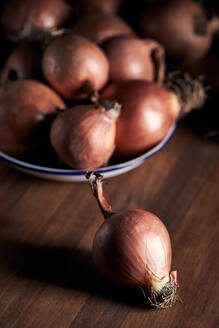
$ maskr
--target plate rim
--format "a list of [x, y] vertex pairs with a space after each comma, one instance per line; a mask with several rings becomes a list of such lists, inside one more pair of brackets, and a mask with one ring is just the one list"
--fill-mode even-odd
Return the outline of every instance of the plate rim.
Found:
[[[87, 170], [67, 169], [59, 169], [41, 166], [39, 165], [31, 164], [15, 158], [0, 151], [0, 159], [10, 163], [11, 164], [19, 167], [25, 169], [37, 172], [49, 174], [62, 175], [82, 175], [86, 174]], [[114, 164], [109, 166], [97, 168], [96, 171], [101, 172], [99, 173], [104, 173], [121, 169], [131, 166], [136, 163], [142, 162], [149, 158], [160, 150], [165, 147], [173, 135], [176, 129], [177, 124], [176, 123], [172, 125], [167, 134], [160, 142], [148, 151], [141, 155], [133, 159], [124, 162], [119, 164]]]

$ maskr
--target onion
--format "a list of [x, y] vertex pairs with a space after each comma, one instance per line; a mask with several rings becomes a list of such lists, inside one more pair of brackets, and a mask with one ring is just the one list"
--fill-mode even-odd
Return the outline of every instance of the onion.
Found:
[[[102, 176], [94, 172], [90, 172], [86, 175], [89, 180], [93, 194], [97, 200], [100, 208], [105, 219], [106, 219], [97, 232], [94, 239], [92, 253], [94, 262], [99, 270], [110, 280], [118, 284], [141, 289], [143, 293], [147, 295], [151, 305], [157, 308], [163, 308], [170, 307], [177, 299], [176, 291], [177, 289], [177, 271], [170, 272], [172, 252], [170, 238], [167, 229], [159, 218], [155, 215], [147, 211], [137, 209], [116, 213], [112, 212], [111, 206], [107, 202], [103, 194], [102, 187]], [[92, 179], [93, 174], [96, 176]]]
[[3, 29], [8, 38], [13, 41], [19, 41], [25, 39], [32, 39], [38, 37], [38, 34], [41, 35], [42, 31], [52, 30], [62, 25], [67, 18], [71, 15], [72, 10], [65, 0], [9, 0], [6, 4], [3, 11], [2, 16], [2, 21]]
[[120, 112], [120, 105], [114, 102], [103, 102], [102, 104], [82, 105], [71, 108], [58, 115], [54, 121], [51, 128], [50, 137], [51, 142], [61, 161], [76, 169], [93, 169], [105, 165], [113, 153], [115, 146], [116, 122]]
[[150, 7], [146, 7], [141, 18], [141, 32], [144, 37], [155, 39], [163, 45], [168, 55], [177, 62], [184, 65], [186, 64], [193, 63], [202, 58], [206, 55], [210, 47], [216, 26], [215, 21], [211, 22], [208, 18], [204, 10], [199, 3], [191, 0], [170, 0], [166, 2], [153, 5]]
[[108, 79], [109, 69], [109, 63], [103, 51], [96, 45], [83, 37], [70, 34], [66, 34], [50, 42], [46, 48], [43, 56], [42, 63], [43, 72], [45, 77], [51, 86], [64, 97], [68, 99], [80, 99], [88, 97], [93, 98], [95, 92], [102, 88]]
[[91, 15], [86, 15], [81, 18], [78, 22], [72, 29], [73, 33], [81, 35], [93, 41], [93, 42], [100, 43], [108, 38], [118, 35], [135, 35], [135, 33], [129, 25], [119, 17], [115, 15], [103, 14], [93, 14]]
[[194, 108], [198, 108], [202, 106], [206, 97], [205, 91], [201, 81], [192, 79], [186, 75], [182, 77], [179, 73], [171, 76], [165, 87], [158, 84], [146, 81], [131, 81], [115, 82], [108, 85], [101, 95], [101, 100], [108, 99], [110, 100], [115, 99], [122, 105], [122, 110], [117, 124], [116, 145], [115, 154], [119, 157], [131, 157], [139, 155], [162, 140], [167, 134], [170, 128], [177, 119], [190, 111]]
[[4, 83], [9, 80], [26, 79], [38, 79], [41, 74], [41, 68], [42, 46], [40, 43], [34, 42], [26, 42], [17, 46], [12, 52], [7, 59], [2, 70], [0, 78], [0, 84]]
[[162, 46], [154, 40], [148, 39], [143, 40], [130, 36], [117, 36], [106, 40], [107, 41], [103, 42], [102, 47], [108, 58], [110, 65], [110, 80], [112, 81], [133, 80], [131, 79], [146, 80], [160, 82], [164, 79], [165, 67], [164, 50]]
[[61, 98], [52, 90], [43, 84], [35, 81], [27, 80], [22, 80], [5, 83], [0, 89], [0, 150], [10, 155], [20, 156], [40, 151], [49, 144], [49, 138], [48, 134], [50, 121], [56, 112], [57, 107], [61, 108], [65, 107], [65, 105]]

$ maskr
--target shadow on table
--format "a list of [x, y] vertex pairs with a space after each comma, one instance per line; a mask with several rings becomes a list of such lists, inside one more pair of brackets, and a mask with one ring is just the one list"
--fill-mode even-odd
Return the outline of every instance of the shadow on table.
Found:
[[[7, 268], [17, 275], [40, 282], [51, 284], [85, 292], [131, 306], [145, 309], [150, 307], [147, 300], [143, 298], [143, 295], [140, 289], [132, 290], [112, 284], [101, 276], [97, 271], [95, 265], [94, 265], [89, 251], [82, 249], [73, 249], [61, 247], [42, 246], [38, 246], [31, 244], [18, 244], [5, 247], [5, 252], [13, 254], [12, 256], [8, 255], [8, 263]], [[6, 250], [11, 248], [9, 252]]]

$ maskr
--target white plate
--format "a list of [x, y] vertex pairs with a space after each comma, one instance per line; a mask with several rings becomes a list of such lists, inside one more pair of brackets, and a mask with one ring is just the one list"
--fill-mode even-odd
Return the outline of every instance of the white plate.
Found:
[[[34, 176], [45, 179], [50, 180], [60, 181], [67, 182], [79, 182], [86, 181], [85, 175], [87, 171], [83, 170], [63, 169], [58, 169], [46, 167], [30, 164], [26, 162], [19, 160], [0, 152], [0, 159], [1, 159], [7, 162], [13, 167], [19, 170]], [[177, 125], [173, 125], [170, 130], [166, 137], [158, 144], [142, 155], [131, 160], [110, 166], [103, 167], [95, 170], [102, 174], [104, 178], [110, 178], [122, 174], [131, 170], [139, 166], [150, 157], [163, 148], [168, 142], [171, 138]]]

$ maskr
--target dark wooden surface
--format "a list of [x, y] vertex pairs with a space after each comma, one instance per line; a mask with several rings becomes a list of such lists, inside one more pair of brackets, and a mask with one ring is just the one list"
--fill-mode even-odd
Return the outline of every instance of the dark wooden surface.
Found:
[[50, 182], [36, 179], [18, 172], [2, 163], [0, 165], [0, 328], [63, 328], [67, 327], [88, 328], [129, 328], [147, 327], [206, 328], [219, 327], [219, 321], [217, 321], [219, 280], [218, 259], [219, 246], [217, 242], [219, 215], [219, 148], [217, 143], [206, 141], [198, 137], [185, 127], [179, 126], [173, 139], [164, 149], [136, 170], [105, 182], [105, 193], [115, 210], [130, 208], [140, 208], [149, 210], [155, 213], [164, 221], [171, 235], [173, 250], [173, 262], [172, 269], [177, 269], [180, 286], [179, 292], [183, 302], [170, 309], [156, 311], [146, 307], [140, 291], [132, 292], [112, 285], [100, 276], [92, 263], [90, 254], [93, 238], [103, 219], [87, 184], [71, 184]]

